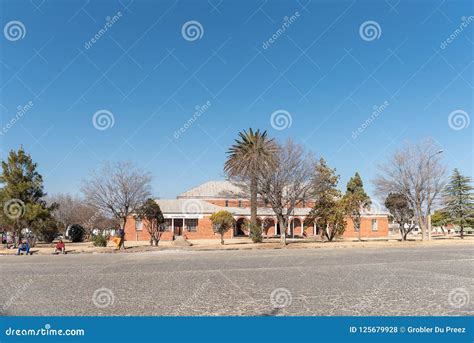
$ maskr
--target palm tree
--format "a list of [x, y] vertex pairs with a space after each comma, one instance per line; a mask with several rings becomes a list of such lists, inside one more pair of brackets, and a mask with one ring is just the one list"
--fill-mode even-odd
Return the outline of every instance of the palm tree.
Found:
[[228, 156], [224, 166], [224, 172], [231, 178], [238, 178], [246, 180], [250, 182], [251, 221], [252, 224], [257, 225], [257, 179], [259, 172], [261, 172], [268, 163], [273, 163], [275, 154], [278, 148], [274, 140], [269, 138], [266, 131], [260, 132], [260, 130], [253, 131], [250, 127], [248, 131], [239, 132], [238, 137], [227, 152]]

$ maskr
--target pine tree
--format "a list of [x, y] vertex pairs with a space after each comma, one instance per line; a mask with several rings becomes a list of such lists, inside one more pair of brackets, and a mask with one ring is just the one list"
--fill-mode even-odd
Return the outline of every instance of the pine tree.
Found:
[[445, 209], [449, 215], [450, 220], [455, 224], [460, 226], [461, 238], [464, 238], [464, 227], [468, 224], [472, 222], [472, 220], [474, 209], [474, 197], [473, 193], [472, 180], [470, 177], [464, 176], [455, 168], [444, 191], [444, 201]]
[[370, 210], [371, 203], [371, 199], [366, 193], [364, 189], [363, 182], [358, 172], [356, 172], [354, 176], [348, 182], [346, 188], [346, 192], [344, 196], [344, 200], [348, 211], [351, 217], [354, 224], [354, 228], [358, 231], [358, 236], [359, 242], [361, 239], [361, 212], [364, 210]]
[[328, 241], [332, 241], [335, 237], [343, 234], [346, 224], [345, 220], [346, 208], [340, 192], [337, 187], [340, 176], [336, 174], [336, 170], [328, 167], [325, 160], [322, 158], [317, 162], [313, 188], [314, 188], [315, 200], [314, 206], [308, 216], [307, 223], [316, 221], [316, 225], [321, 229], [322, 234]]
[[0, 190], [0, 199], [3, 209], [0, 213], [0, 223], [5, 227], [13, 231], [18, 239], [21, 240], [21, 233], [22, 229], [27, 228], [34, 230], [38, 229], [43, 223], [51, 217], [51, 212], [54, 206], [48, 207], [43, 199], [46, 194], [44, 193], [42, 176], [37, 171], [37, 164], [32, 161], [31, 156], [20, 147], [19, 152], [10, 151], [7, 160], [1, 162], [2, 172], [0, 176], [0, 182], [3, 186]]

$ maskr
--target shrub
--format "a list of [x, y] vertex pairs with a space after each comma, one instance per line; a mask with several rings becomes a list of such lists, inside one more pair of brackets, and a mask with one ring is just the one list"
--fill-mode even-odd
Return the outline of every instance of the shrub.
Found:
[[93, 245], [97, 247], [106, 247], [108, 242], [108, 236], [100, 234], [96, 235], [93, 235], [92, 237]]
[[38, 224], [38, 227], [36, 227], [35, 233], [39, 240], [44, 242], [47, 243], [52, 243], [56, 236], [59, 232], [59, 229], [57, 223], [51, 220], [46, 220]]
[[261, 243], [263, 240], [262, 231], [261, 227], [257, 224], [253, 224], [249, 221], [245, 223], [246, 227], [246, 229], [249, 233], [249, 236], [253, 243]]
[[83, 242], [85, 234], [85, 231], [83, 227], [77, 224], [71, 225], [68, 231], [68, 235], [72, 242]]

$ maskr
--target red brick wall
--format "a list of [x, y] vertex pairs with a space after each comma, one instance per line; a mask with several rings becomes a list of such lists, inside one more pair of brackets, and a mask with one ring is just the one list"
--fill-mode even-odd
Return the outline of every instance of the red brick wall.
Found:
[[[388, 218], [385, 216], [365, 217], [361, 218], [361, 238], [386, 237], [388, 234]], [[198, 225], [197, 232], [189, 232], [185, 227], [183, 231], [183, 235], [187, 239], [220, 239], [220, 234], [214, 234], [209, 216], [205, 216], [204, 218], [198, 220]], [[135, 219], [131, 217], [127, 221], [125, 228], [126, 240], [133, 241], [139, 240], [137, 241], [149, 240], [150, 236], [147, 230], [145, 220], [142, 224], [142, 230], [135, 230]], [[343, 236], [347, 238], [358, 238], [358, 232], [354, 230], [353, 221], [349, 217], [347, 220], [347, 226]], [[264, 236], [270, 237], [275, 235], [275, 223], [271, 221], [269, 226], [264, 232]], [[313, 236], [313, 225], [309, 225], [304, 224], [304, 230], [307, 237]], [[173, 234], [170, 230], [162, 233], [161, 239], [165, 241], [173, 239]], [[377, 219], [378, 227], [377, 231], [372, 231], [372, 219]], [[232, 238], [234, 234], [233, 229], [230, 229], [224, 236], [224, 238]], [[295, 230], [295, 236], [301, 235], [301, 229], [300, 225], [296, 225]]]
[[[361, 238], [367, 238], [384, 237], [388, 236], [388, 216], [373, 216], [371, 217], [361, 217]], [[347, 224], [346, 228], [342, 236], [348, 238], [358, 238], [358, 232], [354, 230], [354, 225], [350, 217], [346, 219]], [[306, 236], [314, 236], [313, 224], [309, 226], [305, 225], [304, 229], [305, 229]], [[377, 231], [372, 231], [372, 219], [377, 219], [378, 227]], [[298, 230], [294, 232], [299, 232]]]
[[[361, 229], [360, 236], [368, 238], [379, 237], [384, 237], [388, 236], [388, 216], [371, 216], [369, 217], [361, 217]], [[358, 232], [354, 228], [353, 221], [348, 217], [346, 229], [342, 237], [358, 237]], [[373, 232], [372, 227], [372, 219], [376, 219], [377, 221], [378, 230]]]
[[[203, 200], [218, 206], [225, 207], [226, 203], [226, 199], [203, 199]], [[239, 199], [228, 199], [228, 207], [239, 207]], [[241, 199], [240, 202], [241, 202], [241, 206], [240, 207], [246, 208], [250, 208], [250, 200], [246, 199]], [[314, 202], [309, 201], [305, 203], [305, 207], [306, 207], [310, 208], [314, 206]], [[271, 207], [268, 205], [264, 205], [266, 204], [262, 201], [258, 201], [258, 207]], [[302, 204], [301, 203], [298, 207], [299, 208], [303, 208]]]
[[[198, 227], [196, 232], [192, 232], [188, 231], [185, 226], [183, 232], [183, 236], [187, 239], [220, 239], [220, 235], [213, 232], [212, 228], [212, 224], [208, 216], [198, 220]], [[146, 227], [146, 223], [144, 220], [142, 223], [142, 230], [136, 230], [136, 221], [133, 217], [129, 217], [127, 221], [125, 228], [125, 239], [131, 241], [141, 241], [150, 239], [150, 235]], [[163, 232], [161, 236], [161, 240], [168, 241], [173, 239], [173, 233], [170, 227], [169, 231]], [[225, 233], [224, 238], [233, 238], [233, 229], [231, 229]]]

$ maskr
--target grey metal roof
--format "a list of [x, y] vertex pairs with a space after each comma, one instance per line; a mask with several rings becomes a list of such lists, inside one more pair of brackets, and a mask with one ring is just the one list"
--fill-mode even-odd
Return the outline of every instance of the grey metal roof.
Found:
[[206, 201], [198, 199], [157, 199], [156, 201], [160, 207], [161, 211], [165, 214], [178, 214], [182, 213], [195, 214], [211, 214], [218, 211], [222, 210], [223, 208], [219, 206], [214, 205]]
[[176, 197], [179, 199], [186, 198], [205, 198], [209, 199], [222, 198], [245, 198], [249, 196], [246, 194], [244, 185], [226, 180], [221, 180], [219, 181], [211, 181], [207, 182], [180, 194]]

